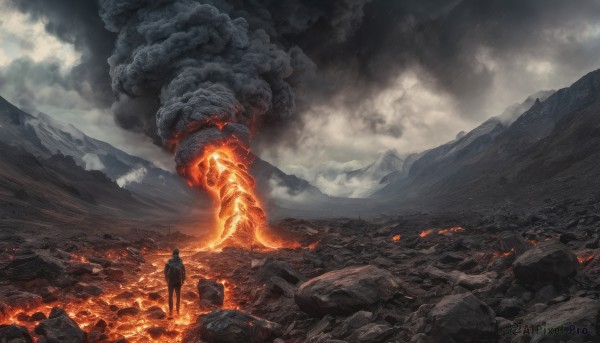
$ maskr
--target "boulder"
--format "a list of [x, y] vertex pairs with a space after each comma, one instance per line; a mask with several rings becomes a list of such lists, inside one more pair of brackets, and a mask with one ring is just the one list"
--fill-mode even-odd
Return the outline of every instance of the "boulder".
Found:
[[303, 312], [315, 317], [320, 317], [327, 314], [336, 315], [348, 315], [381, 301], [386, 301], [393, 297], [398, 291], [400, 286], [399, 281], [389, 271], [383, 270], [371, 265], [357, 267], [351, 267], [329, 272], [312, 279], [302, 284], [295, 295], [295, 301]]
[[594, 299], [583, 297], [578, 297], [565, 302], [560, 303], [547, 307], [542, 313], [531, 313], [522, 320], [526, 323], [540, 323], [546, 330], [550, 329], [555, 330], [551, 335], [545, 334], [541, 331], [532, 333], [531, 343], [545, 343], [562, 341], [577, 342], [596, 342], [600, 341], [600, 328], [599, 324], [600, 312], [600, 302]]
[[470, 292], [462, 294], [449, 295], [445, 297], [437, 304], [433, 308], [430, 313], [430, 317], [432, 324], [431, 341], [438, 343], [456, 343], [461, 342], [465, 343], [494, 342], [498, 341], [497, 332], [497, 328], [494, 311]]
[[348, 339], [350, 342], [371, 343], [387, 342], [390, 337], [394, 334], [394, 329], [388, 325], [384, 324], [371, 323], [363, 326], [354, 332]]
[[78, 296], [85, 299], [89, 298], [93, 296], [98, 296], [104, 294], [104, 290], [100, 287], [99, 286], [80, 282], [80, 283], [75, 284], [74, 289]]
[[513, 265], [513, 271], [516, 278], [521, 282], [525, 284], [539, 284], [564, 281], [568, 277], [576, 274], [578, 266], [578, 261], [576, 256], [562, 243], [555, 241], [548, 241], [539, 244], [534, 248], [527, 251], [518, 258]]
[[12, 289], [8, 289], [0, 293], [0, 303], [4, 304], [9, 308], [17, 308], [26, 311], [33, 309], [41, 305], [42, 301], [42, 297], [38, 295], [31, 293]]
[[273, 261], [265, 264], [259, 272], [259, 279], [264, 282], [268, 280], [272, 277], [279, 277], [285, 280], [290, 283], [295, 285], [307, 279], [301, 274], [297, 271], [286, 262], [282, 261]]
[[6, 278], [13, 281], [26, 281], [38, 278], [44, 278], [51, 281], [65, 272], [65, 265], [61, 260], [46, 253], [34, 251], [27, 251], [23, 253], [15, 256], [13, 260], [8, 263], [1, 271]]
[[87, 336], [86, 332], [80, 329], [77, 323], [73, 320], [63, 311], [59, 309], [53, 308], [48, 319], [41, 322], [35, 327], [35, 333], [44, 337], [47, 342], [76, 343], [83, 343], [87, 342]]
[[499, 237], [497, 243], [497, 251], [504, 252], [512, 252], [518, 256], [531, 248], [531, 246], [524, 238], [519, 232], [513, 231], [504, 231], [499, 234]]
[[186, 336], [185, 341], [196, 341], [200, 339], [207, 343], [236, 343], [240, 342], [251, 343], [257, 343], [270, 342], [280, 335], [281, 327], [279, 324], [265, 320], [237, 310], [217, 310], [198, 318], [196, 325]]
[[339, 338], [344, 338], [348, 336], [358, 329], [368, 324], [372, 321], [374, 316], [372, 312], [362, 311], [358, 311], [351, 316], [347, 318], [339, 325], [333, 329], [331, 333], [334, 337]]
[[13, 324], [11, 325], [0, 325], [0, 342], [5, 343], [33, 343], [33, 339], [28, 330], [24, 327]]
[[146, 316], [147, 318], [154, 319], [162, 319], [166, 317], [166, 314], [162, 308], [158, 306], [151, 306], [151, 307], [145, 310]]
[[201, 302], [207, 302], [213, 305], [218, 306], [223, 305], [224, 299], [224, 285], [216, 280], [206, 279], [200, 279], [197, 285], [199, 296]]

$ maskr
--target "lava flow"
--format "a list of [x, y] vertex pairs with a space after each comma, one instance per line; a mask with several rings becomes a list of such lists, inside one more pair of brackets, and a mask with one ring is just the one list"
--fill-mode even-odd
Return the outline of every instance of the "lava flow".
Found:
[[247, 166], [249, 162], [240, 152], [244, 150], [238, 144], [222, 144], [207, 147], [203, 155], [189, 167], [179, 172], [189, 179], [190, 186], [202, 187], [210, 193], [216, 204], [218, 210], [215, 231], [206, 240], [204, 248], [210, 250], [220, 250], [224, 247], [229, 246], [250, 249], [275, 249], [285, 247], [298, 247], [293, 243], [288, 243], [270, 236], [265, 230], [267, 226], [265, 213], [254, 191], [255, 181], [249, 173]]
[[[67, 293], [54, 302], [23, 308], [15, 308], [6, 318], [6, 323], [18, 323], [33, 331], [36, 322], [28, 319], [34, 313], [41, 312], [48, 316], [51, 308], [59, 305], [86, 332], [100, 331], [110, 340], [126, 339], [129, 343], [141, 343], [153, 341], [170, 342], [182, 342], [185, 329], [195, 322], [199, 315], [209, 312], [209, 308], [202, 308], [199, 304], [196, 287], [199, 278], [214, 278], [208, 272], [206, 267], [193, 257], [194, 251], [182, 251], [181, 253], [189, 276], [181, 289], [181, 313], [168, 320], [166, 312], [167, 285], [164, 279], [163, 269], [165, 263], [171, 255], [170, 251], [154, 251], [144, 253], [145, 263], [141, 264], [138, 271], [129, 275], [109, 277], [105, 280], [99, 280], [100, 276], [90, 275], [88, 282], [80, 282], [77, 287], [95, 289], [98, 285], [102, 287], [101, 294], [81, 298]], [[226, 281], [221, 280], [225, 287], [224, 309], [235, 309], [239, 308]], [[117, 261], [124, 261], [128, 253], [121, 251], [109, 251], [106, 256], [111, 256]]]

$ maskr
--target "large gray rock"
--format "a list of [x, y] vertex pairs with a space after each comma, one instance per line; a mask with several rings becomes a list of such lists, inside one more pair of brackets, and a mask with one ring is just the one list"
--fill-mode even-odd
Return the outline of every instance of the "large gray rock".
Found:
[[494, 311], [488, 306], [471, 293], [465, 293], [463, 294], [449, 295], [445, 297], [437, 304], [433, 308], [430, 313], [432, 324], [432, 342], [441, 343], [473, 343], [496, 342], [498, 338], [497, 335], [497, 328]]
[[[544, 334], [541, 332], [534, 334], [530, 343], [542, 343], [559, 342], [559, 341], [579, 343], [588, 342], [600, 342], [600, 328], [599, 324], [600, 312], [600, 303], [598, 300], [582, 297], [584, 298], [574, 298], [566, 302], [560, 303], [550, 306], [539, 314], [533, 313], [527, 316], [524, 320], [525, 323], [540, 323], [544, 328], [549, 329], [559, 328], [558, 332], [555, 331], [552, 335]], [[586, 333], [581, 332], [585, 327]], [[576, 333], [579, 328], [579, 334]]]
[[197, 285], [199, 296], [201, 302], [206, 302], [213, 305], [218, 306], [223, 305], [224, 297], [224, 285], [215, 280], [207, 279], [200, 279]]
[[295, 285], [306, 280], [306, 278], [286, 262], [282, 261], [274, 261], [270, 262], [267, 262], [261, 269], [258, 274], [260, 280], [264, 282], [268, 281], [272, 277], [278, 277], [283, 279], [291, 284]]
[[13, 260], [8, 263], [1, 271], [3, 275], [10, 280], [17, 281], [26, 281], [38, 278], [44, 278], [51, 281], [65, 272], [65, 265], [61, 260], [43, 252], [27, 251], [22, 254], [16, 255]]
[[262, 319], [240, 311], [232, 310], [217, 310], [206, 315], [199, 317], [196, 325], [183, 341], [196, 341], [192, 339], [198, 338], [208, 343], [237, 343], [241, 342], [248, 343], [257, 343], [270, 342], [280, 335], [281, 327], [279, 324]]
[[373, 343], [386, 342], [392, 336], [394, 332], [393, 328], [386, 324], [369, 323], [360, 328], [353, 333], [348, 339], [351, 342], [369, 343]]
[[295, 295], [296, 302], [302, 311], [314, 317], [319, 317], [327, 314], [336, 315], [348, 315], [381, 301], [386, 301], [393, 297], [399, 290], [399, 281], [390, 272], [371, 265], [357, 267], [351, 267], [329, 272], [312, 279], [302, 284]]
[[513, 271], [517, 279], [524, 284], [539, 284], [564, 281], [569, 276], [576, 274], [578, 266], [577, 257], [571, 252], [567, 246], [557, 241], [548, 241], [539, 244], [534, 248], [527, 251], [520, 256], [513, 264]]
[[57, 308], [53, 308], [48, 319], [41, 322], [35, 327], [35, 333], [38, 335], [44, 336], [45, 341], [50, 342], [73, 343], [87, 343], [87, 335], [85, 331], [81, 330], [77, 323], [73, 320], [62, 310]]

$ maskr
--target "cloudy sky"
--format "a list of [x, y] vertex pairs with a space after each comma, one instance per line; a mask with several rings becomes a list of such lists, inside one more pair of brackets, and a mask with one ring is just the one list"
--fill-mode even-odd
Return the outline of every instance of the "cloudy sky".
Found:
[[[396, 149], [401, 155], [421, 151], [453, 139], [459, 131], [470, 129], [514, 103], [539, 90], [565, 87], [588, 72], [600, 67], [600, 0], [583, 0], [574, 2], [554, 0], [428, 1], [342, 0], [330, 6], [300, 0], [258, 1], [272, 14], [269, 20], [252, 15], [254, 8], [237, 8], [239, 1], [207, 1], [233, 17], [242, 15], [252, 29], [264, 29], [273, 43], [286, 51], [297, 46], [307, 55], [312, 72], [301, 81], [290, 82], [297, 101], [290, 119], [265, 126], [256, 133], [254, 148], [259, 155], [286, 171], [311, 179], [324, 168], [352, 168], [369, 163], [381, 150]], [[112, 94], [107, 59], [115, 45], [116, 33], [105, 32], [94, 1], [68, 0], [0, 0], [0, 95], [28, 111], [41, 111], [74, 125], [92, 137], [104, 140], [126, 151], [152, 160], [166, 168], [173, 168], [172, 157], [157, 146], [147, 126], [115, 117], [115, 106], [107, 96]], [[288, 15], [287, 25], [272, 19]], [[125, 107], [136, 112], [138, 107]]]

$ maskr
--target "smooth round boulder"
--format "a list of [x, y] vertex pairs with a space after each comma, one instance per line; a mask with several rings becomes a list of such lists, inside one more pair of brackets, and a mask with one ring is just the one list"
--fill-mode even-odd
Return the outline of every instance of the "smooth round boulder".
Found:
[[497, 342], [498, 338], [496, 321], [494, 311], [486, 304], [481, 301], [471, 293], [465, 293], [446, 296], [437, 304], [433, 308], [430, 313], [432, 324], [432, 333], [431, 342], [440, 343], [476, 343]]
[[260, 343], [271, 342], [281, 334], [281, 327], [279, 324], [236, 310], [217, 310], [198, 318], [196, 326], [189, 332], [184, 341], [196, 341], [192, 339], [200, 339], [205, 342], [210, 343], [236, 343], [240, 342], [251, 343]]
[[576, 274], [578, 267], [578, 261], [576, 257], [567, 246], [557, 241], [548, 241], [539, 244], [534, 248], [527, 251], [517, 258], [513, 265], [513, 271], [516, 279], [525, 284], [539, 284], [561, 282], [565, 280], [570, 276]]
[[389, 272], [371, 265], [351, 267], [329, 272], [314, 278], [302, 284], [294, 296], [296, 302], [302, 311], [314, 317], [321, 317], [328, 314], [338, 316], [345, 316], [366, 308], [376, 303], [389, 300], [398, 292], [400, 284], [396, 277]]

